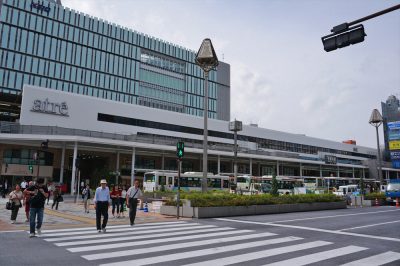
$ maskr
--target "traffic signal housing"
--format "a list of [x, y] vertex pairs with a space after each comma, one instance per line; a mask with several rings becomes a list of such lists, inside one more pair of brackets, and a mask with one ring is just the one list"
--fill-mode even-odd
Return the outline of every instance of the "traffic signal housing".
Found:
[[31, 174], [33, 174], [33, 165], [29, 165], [28, 168]]
[[184, 155], [184, 142], [180, 141], [178, 142], [177, 143], [177, 156], [180, 160]]
[[366, 35], [362, 24], [349, 28], [346, 23], [335, 27], [332, 30], [334, 33], [321, 38], [324, 46], [324, 51], [328, 52], [354, 44], [359, 43], [364, 41]]

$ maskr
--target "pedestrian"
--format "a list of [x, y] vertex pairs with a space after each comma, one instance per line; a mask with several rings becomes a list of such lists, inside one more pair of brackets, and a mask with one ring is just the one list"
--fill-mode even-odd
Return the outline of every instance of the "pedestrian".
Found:
[[23, 191], [24, 193], [24, 191], [27, 187], [28, 186], [28, 182], [24, 181], [26, 180], [24, 178], [20, 185], [22, 193]]
[[[24, 194], [23, 203], [24, 207], [25, 205], [25, 210], [26, 218], [25, 222], [29, 222], [30, 205], [29, 201], [30, 199], [30, 194], [27, 189], [26, 189], [23, 194]], [[33, 181], [30, 181], [28, 184], [27, 188], [33, 186]]]
[[53, 194], [54, 188], [53, 184], [49, 183], [47, 189], [48, 187], [48, 194], [47, 201], [47, 205], [49, 205], [49, 200], [52, 194]]
[[141, 199], [143, 196], [143, 194], [139, 187], [139, 181], [137, 180], [135, 180], [134, 185], [128, 189], [126, 197], [126, 203], [129, 209], [129, 211], [130, 225], [133, 226], [135, 221], [137, 205], [138, 203], [138, 199]]
[[44, 183], [44, 178], [38, 178], [36, 184], [28, 188], [27, 191], [29, 191], [31, 197], [29, 201], [30, 205], [30, 237], [35, 237], [35, 229], [36, 227], [37, 234], [41, 236], [41, 228], [43, 220], [44, 209], [45, 201], [48, 196], [48, 192], [47, 188]]
[[83, 188], [82, 195], [84, 205], [84, 209], [85, 213], [89, 213], [89, 208], [91, 196], [91, 193], [89, 184], [88, 183], [84, 189]]
[[123, 219], [125, 216], [124, 217], [125, 206], [126, 196], [127, 192], [126, 190], [126, 186], [124, 185], [120, 190], [120, 213]]
[[114, 219], [115, 217], [115, 208], [117, 211], [117, 218], [119, 218], [119, 212], [120, 212], [119, 208], [120, 204], [119, 202], [120, 192], [118, 190], [118, 186], [113, 186], [110, 195], [112, 202], [112, 214]]
[[[99, 233], [103, 232], [104, 234], [106, 231], [106, 227], [108, 219], [108, 210], [110, 203], [110, 194], [109, 189], [107, 186], [107, 181], [103, 178], [100, 183], [101, 185], [96, 190], [94, 198], [94, 207], [96, 211], [96, 226]], [[101, 223], [101, 216], [103, 216], [103, 222], [101, 226]]]
[[21, 190], [20, 185], [17, 184], [15, 187], [15, 190], [10, 193], [9, 198], [11, 202], [12, 200], [13, 206], [11, 214], [11, 223], [14, 224], [16, 223], [16, 219], [18, 214], [19, 208], [22, 207], [22, 202], [21, 202], [23, 198], [23, 194]]
[[58, 206], [60, 201], [61, 193], [59, 186], [58, 188], [57, 186], [53, 192], [53, 200], [52, 209], [53, 209], [55, 205], [56, 209], [57, 210], [58, 210]]

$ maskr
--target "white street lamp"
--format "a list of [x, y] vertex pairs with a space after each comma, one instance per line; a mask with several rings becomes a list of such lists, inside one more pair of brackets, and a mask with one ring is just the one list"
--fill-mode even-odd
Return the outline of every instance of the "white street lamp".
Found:
[[372, 112], [369, 122], [370, 124], [376, 128], [377, 143], [378, 155], [378, 166], [377, 170], [378, 172], [378, 178], [382, 186], [383, 183], [382, 168], [381, 156], [380, 149], [379, 136], [378, 127], [382, 124], [383, 120], [383, 119], [380, 113], [377, 109], [374, 109]]

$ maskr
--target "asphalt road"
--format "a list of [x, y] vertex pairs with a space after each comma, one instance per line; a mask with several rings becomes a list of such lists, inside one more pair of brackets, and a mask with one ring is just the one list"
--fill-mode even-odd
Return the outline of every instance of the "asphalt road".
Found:
[[352, 262], [356, 265], [400, 265], [400, 209], [393, 207], [373, 207], [365, 208], [310, 212], [224, 218], [174, 222], [143, 224], [132, 227], [122, 225], [109, 227], [106, 234], [99, 234], [92, 228], [43, 230], [42, 237], [29, 239], [27, 232], [8, 232], [0, 233], [0, 265], [164, 265], [270, 265], [340, 265]]

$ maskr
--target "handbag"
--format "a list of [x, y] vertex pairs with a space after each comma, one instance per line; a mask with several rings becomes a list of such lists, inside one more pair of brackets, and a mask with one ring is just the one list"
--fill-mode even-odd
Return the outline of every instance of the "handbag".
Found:
[[60, 195], [58, 198], [58, 202], [63, 202], [63, 200], [64, 200], [62, 196]]
[[8, 201], [6, 204], [6, 209], [9, 210], [13, 210], [15, 205], [15, 203], [11, 201]]

